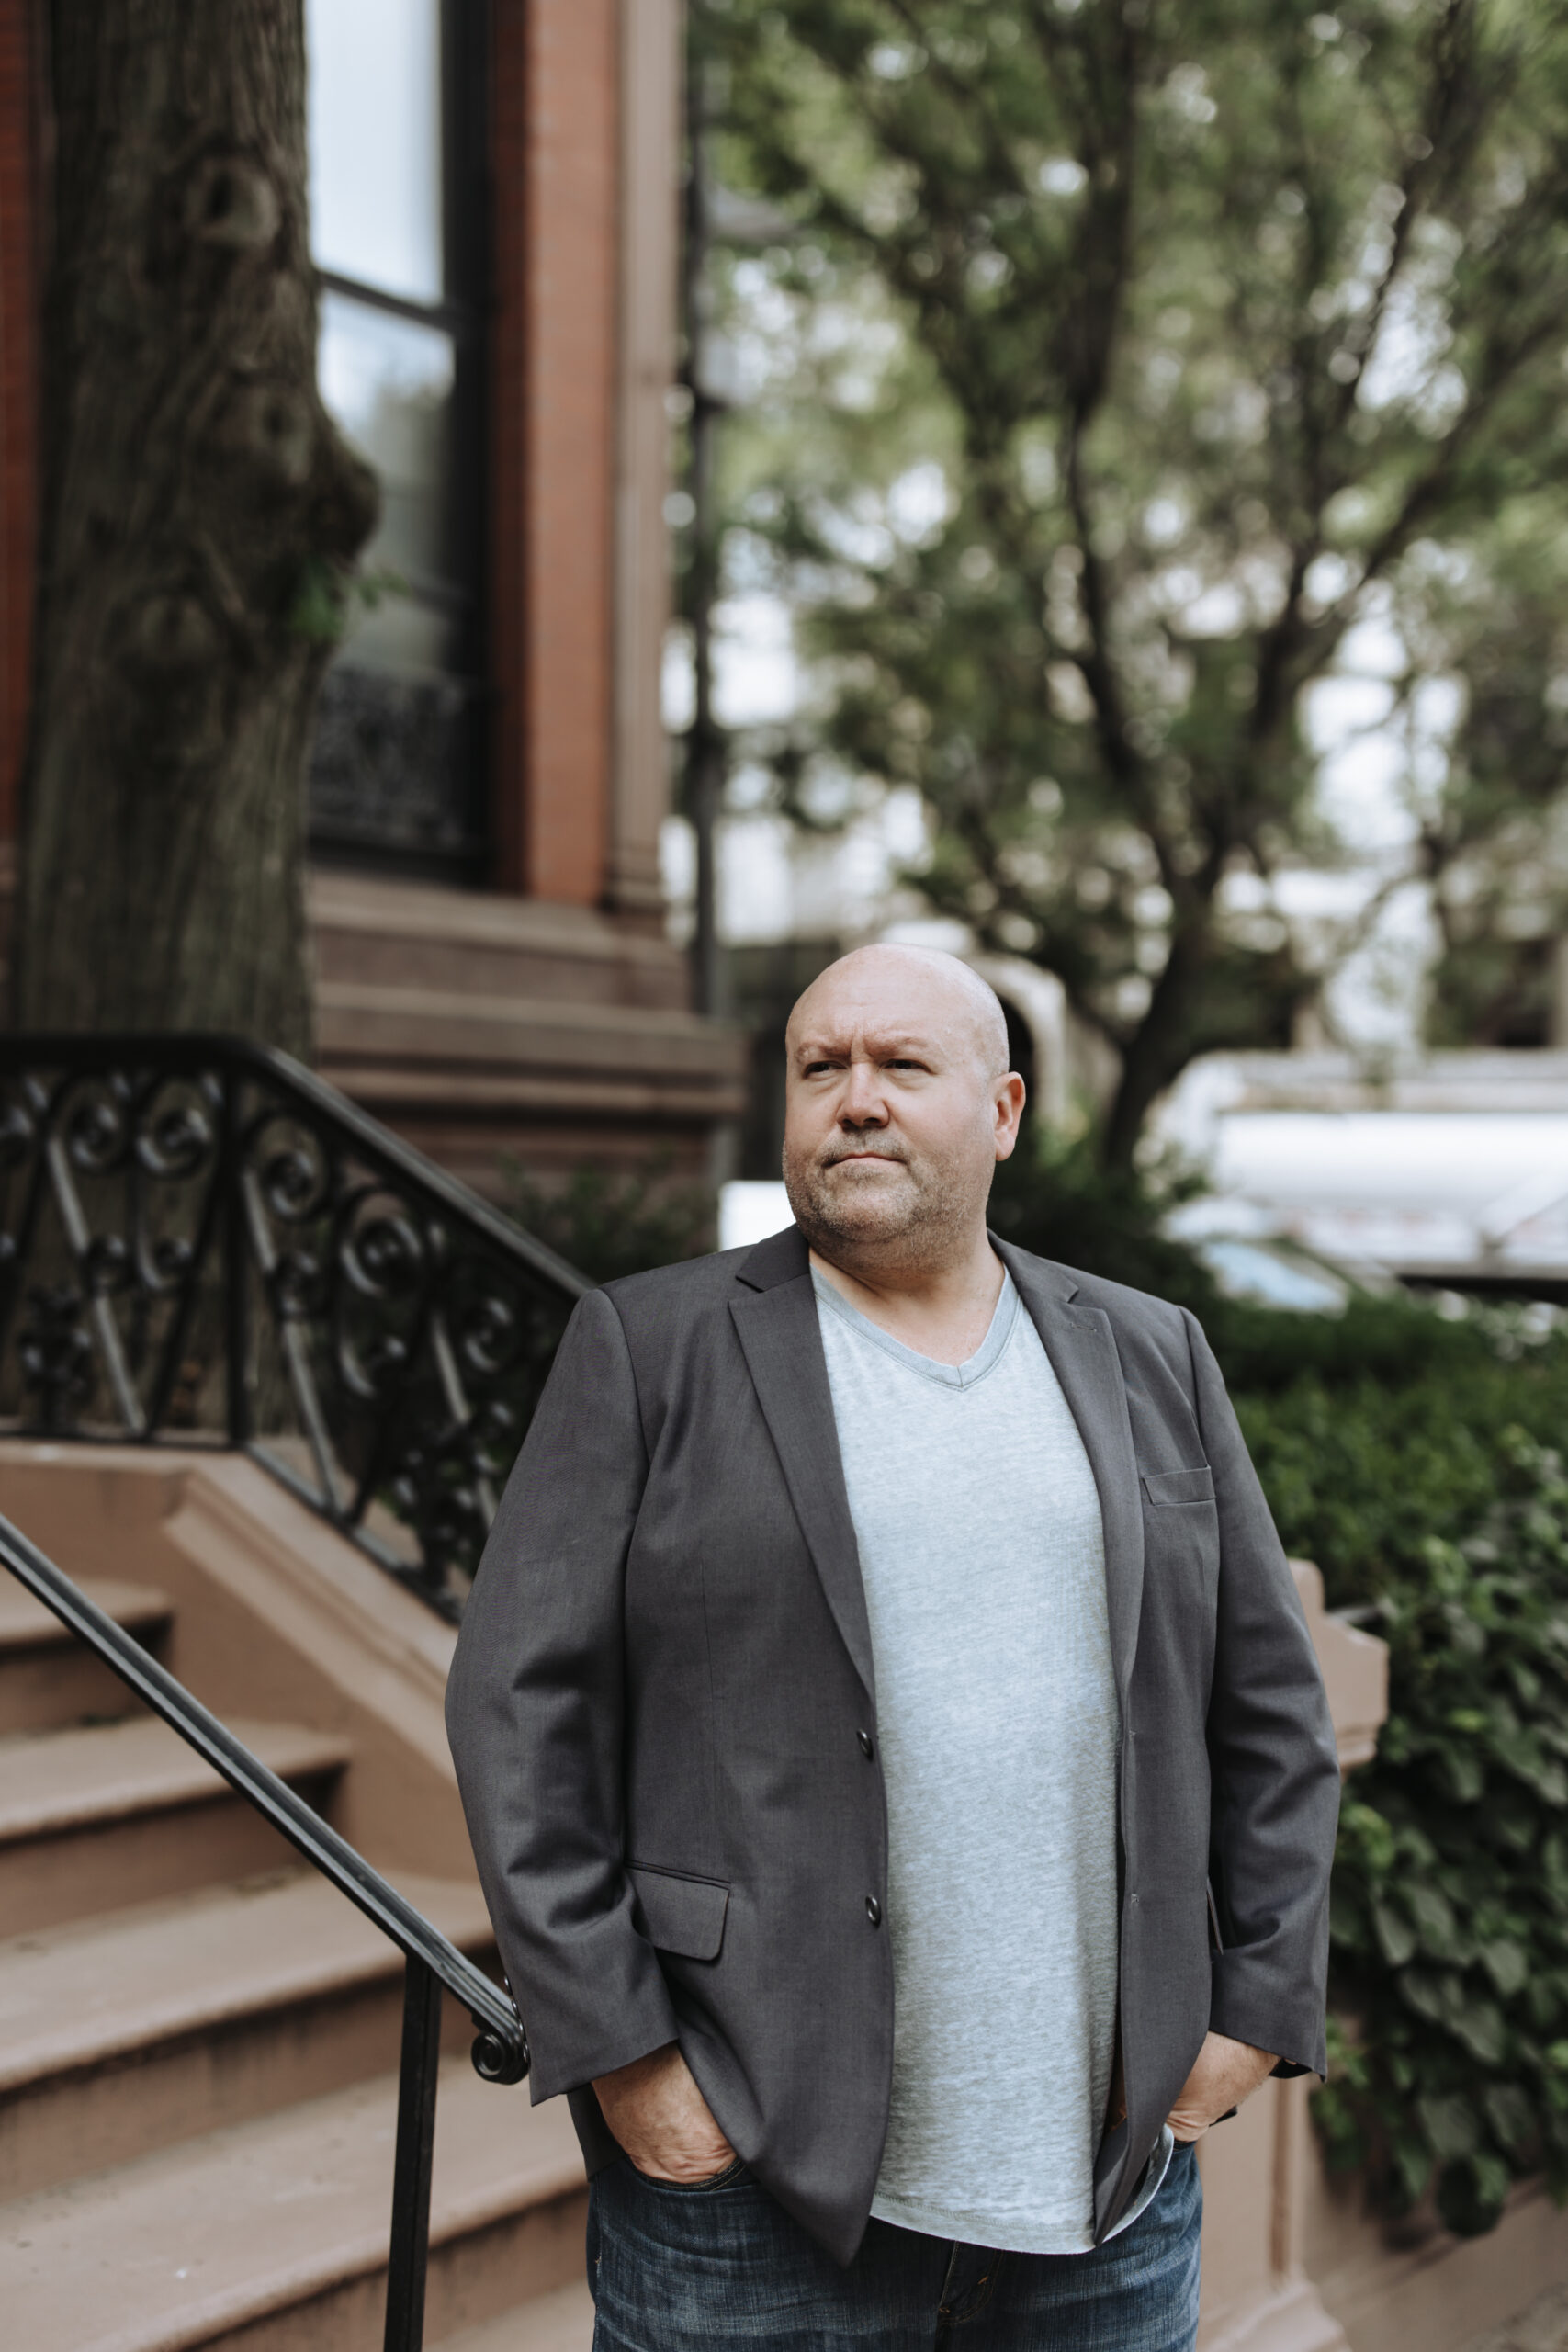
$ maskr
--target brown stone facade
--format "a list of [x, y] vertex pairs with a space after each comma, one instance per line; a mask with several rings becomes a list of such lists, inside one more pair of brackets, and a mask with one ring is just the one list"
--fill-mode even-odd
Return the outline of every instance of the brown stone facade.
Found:
[[733, 1115], [743, 1082], [745, 1041], [689, 1011], [685, 967], [663, 940], [603, 908], [535, 897], [477, 894], [345, 875], [317, 876], [310, 894], [318, 969], [318, 1064], [323, 1075], [482, 1193], [495, 1193], [508, 1158], [545, 1176], [589, 1164], [630, 1167], [660, 1158], [686, 1178], [705, 1173], [705, 1145], [717, 1121]]
[[39, 224], [35, 198], [37, 95], [31, 0], [0, 0], [0, 839], [14, 832], [17, 778], [22, 756], [31, 657], [32, 575], [37, 474], [37, 254]]
[[[469, 890], [333, 869], [313, 879], [321, 1071], [465, 1177], [493, 1193], [503, 1154], [542, 1171], [666, 1154], [685, 1173], [704, 1169], [716, 1123], [737, 1115], [744, 1094], [744, 1040], [691, 1012], [685, 958], [664, 938], [657, 836], [668, 802], [667, 753], [659, 720], [659, 674], [668, 604], [666, 391], [674, 375], [682, 17], [681, 0], [491, 0], [489, 413], [486, 485], [491, 850], [487, 888]], [[26, 726], [37, 479], [37, 302], [47, 214], [39, 164], [48, 130], [33, 0], [0, 0], [0, 846], [10, 842]]]

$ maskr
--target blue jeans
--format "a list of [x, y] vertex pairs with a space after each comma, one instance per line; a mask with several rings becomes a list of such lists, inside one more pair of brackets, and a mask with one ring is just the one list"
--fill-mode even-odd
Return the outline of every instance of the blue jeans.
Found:
[[740, 2166], [696, 2188], [652, 2182], [623, 2159], [594, 2177], [590, 2199], [587, 2271], [597, 2306], [592, 2352], [729, 2352], [752, 2346], [772, 2352], [1191, 2352], [1197, 2330], [1201, 2194], [1193, 2148], [1179, 2146], [1158, 2194], [1134, 2224], [1089, 2253], [1057, 2256], [1007, 2253], [937, 2239], [872, 2220], [856, 2260], [842, 2270]]

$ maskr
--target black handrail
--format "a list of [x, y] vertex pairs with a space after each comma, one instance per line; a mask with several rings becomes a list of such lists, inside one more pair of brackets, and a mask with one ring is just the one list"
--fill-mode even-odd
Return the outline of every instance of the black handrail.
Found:
[[521, 2020], [508, 1995], [495, 1984], [152, 1656], [10, 1522], [0, 1517], [0, 1564], [78, 1637], [405, 1954], [406, 1972], [384, 2352], [421, 2352], [423, 2330], [442, 1991], [449, 1992], [468, 2012], [477, 2030], [471, 2057], [484, 2080], [514, 2085], [529, 2072], [529, 2051]]
[[443, 1614], [455, 1617], [568, 1313], [590, 1284], [564, 1261], [295, 1060], [237, 1037], [195, 1035], [0, 1035], [0, 1428], [53, 1438], [190, 1442], [204, 1435], [245, 1451]]

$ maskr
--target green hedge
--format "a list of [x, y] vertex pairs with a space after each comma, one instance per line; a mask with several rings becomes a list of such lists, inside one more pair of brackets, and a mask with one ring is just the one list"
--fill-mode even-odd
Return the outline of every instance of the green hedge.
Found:
[[1408, 1358], [1364, 1374], [1356, 1370], [1357, 1340], [1366, 1336], [1369, 1360], [1387, 1330], [1388, 1310], [1380, 1300], [1367, 1315], [1357, 1306], [1326, 1327], [1319, 1317], [1275, 1317], [1304, 1328], [1280, 1340], [1307, 1351], [1329, 1342], [1344, 1351], [1342, 1370], [1314, 1361], [1292, 1380], [1264, 1385], [1249, 1348], [1231, 1345], [1223, 1323], [1212, 1331], [1246, 1436], [1288, 1551], [1320, 1563], [1333, 1608], [1375, 1601], [1405, 1577], [1422, 1577], [1428, 1537], [1457, 1543], [1475, 1532], [1509, 1486], [1504, 1434], [1517, 1428], [1547, 1445], [1568, 1438], [1568, 1347], [1559, 1336], [1523, 1350], [1508, 1324], [1491, 1317], [1456, 1327], [1418, 1305], [1392, 1304], [1407, 1327]]
[[1444, 2222], [1463, 2234], [1492, 2227], [1513, 2178], [1543, 2170], [1555, 2191], [1568, 2189], [1568, 1478], [1545, 1436], [1568, 1427], [1568, 1351], [1555, 1339], [1530, 1358], [1454, 1362], [1399, 1385], [1309, 1375], [1274, 1393], [1237, 1395], [1238, 1411], [1289, 1549], [1323, 1566], [1331, 1605], [1371, 1604], [1369, 1623], [1390, 1643], [1390, 1713], [1374, 1762], [1354, 1774], [1342, 1813], [1332, 1897], [1334, 2072], [1314, 2107], [1331, 2164], [1366, 2168], [1380, 2200], [1398, 2211], [1432, 2188]]

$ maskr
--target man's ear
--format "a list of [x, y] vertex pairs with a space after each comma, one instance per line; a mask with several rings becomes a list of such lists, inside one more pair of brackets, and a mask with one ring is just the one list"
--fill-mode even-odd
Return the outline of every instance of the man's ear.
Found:
[[996, 1144], [996, 1157], [998, 1162], [1010, 1157], [1016, 1147], [1026, 1094], [1025, 1083], [1016, 1072], [1009, 1072], [999, 1083], [994, 1101], [998, 1130]]

